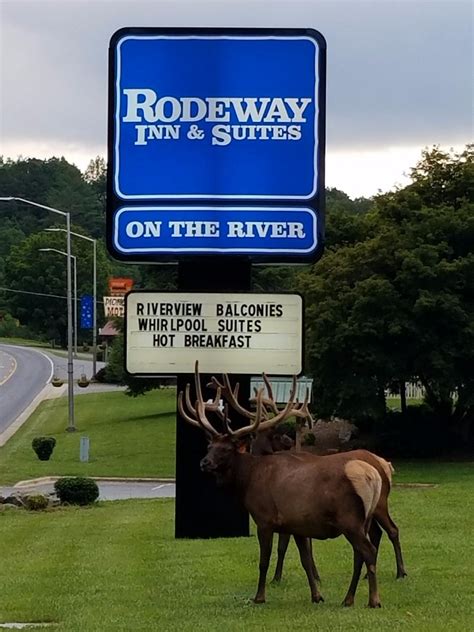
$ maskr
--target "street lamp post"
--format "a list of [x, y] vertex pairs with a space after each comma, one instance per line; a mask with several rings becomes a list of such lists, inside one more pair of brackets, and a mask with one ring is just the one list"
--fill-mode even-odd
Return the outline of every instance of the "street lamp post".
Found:
[[[71, 235], [92, 242], [93, 246], [93, 343], [92, 341], [93, 349], [93, 365], [92, 376], [96, 376], [97, 350], [97, 240], [93, 238], [71, 231]], [[46, 231], [51, 232], [66, 232], [66, 230], [61, 228], [47, 228]]]
[[[77, 323], [78, 303], [77, 292], [77, 257], [73, 255], [69, 255], [73, 261], [73, 298], [74, 306], [73, 323], [74, 335], [74, 356], [77, 360], [77, 332], [78, 328]], [[55, 252], [64, 256], [68, 256], [67, 252], [62, 251], [54, 248], [40, 248], [39, 251], [42, 252]]]
[[72, 312], [72, 293], [71, 288], [72, 284], [71, 277], [71, 232], [70, 213], [25, 199], [17, 197], [0, 197], [0, 201], [9, 202], [15, 201], [43, 209], [62, 216], [66, 218], [67, 246], [67, 311], [68, 333], [68, 367], [67, 371], [68, 375], [68, 424], [67, 431], [72, 432], [76, 430], [74, 415], [74, 380], [73, 357]]

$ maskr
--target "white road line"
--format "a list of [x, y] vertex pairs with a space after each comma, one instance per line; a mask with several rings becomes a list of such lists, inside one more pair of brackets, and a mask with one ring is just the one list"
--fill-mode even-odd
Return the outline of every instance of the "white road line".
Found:
[[45, 357], [50, 363], [51, 367], [51, 370], [49, 378], [46, 380], [45, 384], [47, 384], [52, 380], [54, 373], [54, 364], [52, 360], [48, 355], [41, 351], [38, 351], [38, 354], [39, 353]]
[[166, 484], [162, 484], [152, 488], [152, 491], [154, 491], [162, 488], [167, 486], [171, 486], [172, 484], [173, 483], [170, 483]]
[[[51, 358], [45, 353], [37, 349], [32, 348], [19, 345], [4, 345], [6, 346], [10, 346], [19, 349], [25, 349], [28, 351], [32, 351], [40, 354], [48, 360], [51, 366], [51, 370], [50, 375], [46, 381], [45, 384], [46, 385], [50, 382], [54, 374], [54, 364]], [[15, 361], [15, 365], [16, 365], [16, 361], [13, 357], [12, 359]], [[2, 353], [6, 353], [8, 352], [4, 352]]]
[[[17, 362], [15, 358], [6, 352], [2, 351], [3, 355], [7, 355], [11, 360], [11, 368], [4, 379], [0, 381], [0, 387], [4, 384], [9, 380], [16, 370], [17, 366]], [[4, 368], [6, 367], [1, 367]]]

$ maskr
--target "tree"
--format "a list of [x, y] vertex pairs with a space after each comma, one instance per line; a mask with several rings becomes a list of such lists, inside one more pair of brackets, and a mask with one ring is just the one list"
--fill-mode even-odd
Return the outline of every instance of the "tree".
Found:
[[84, 174], [84, 180], [88, 183], [96, 198], [99, 202], [102, 216], [105, 218], [106, 206], [106, 189], [107, 169], [105, 160], [101, 157], [97, 155], [95, 159], [91, 160]]
[[324, 411], [342, 414], [380, 416], [384, 408], [384, 390], [389, 384], [420, 380], [427, 391], [427, 401], [437, 416], [442, 416], [454, 432], [467, 436], [472, 428], [474, 413], [474, 381], [472, 369], [474, 365], [474, 205], [472, 201], [473, 156], [469, 147], [460, 154], [444, 154], [436, 148], [423, 154], [422, 160], [412, 171], [413, 183], [404, 189], [376, 197], [374, 206], [365, 216], [365, 237], [359, 242], [338, 247], [327, 253], [317, 265], [299, 275], [299, 286], [306, 296], [308, 329], [307, 336], [308, 362], [315, 380], [316, 400]]
[[[371, 207], [374, 202], [365, 198], [359, 198], [352, 201], [347, 194], [335, 188], [328, 188], [326, 192], [326, 215], [325, 238], [325, 250], [333, 249], [343, 245], [353, 244], [362, 239], [365, 234], [365, 214]], [[270, 291], [274, 292], [283, 291], [294, 291], [297, 282], [296, 278], [300, 272], [301, 268], [293, 266], [254, 266], [252, 272], [252, 286], [255, 291]]]
[[[66, 270], [66, 257], [53, 252], [40, 252], [39, 248], [54, 248], [62, 251], [66, 251], [66, 242], [65, 233], [54, 233], [40, 232], [31, 235], [12, 248], [10, 254], [6, 260], [5, 281], [10, 289], [36, 293], [32, 294], [13, 293], [8, 295], [8, 303], [11, 314], [34, 332], [50, 339], [60, 339], [62, 345], [66, 347], [67, 333], [66, 292], [67, 287]], [[89, 243], [79, 239], [74, 239], [71, 253], [77, 257], [78, 296], [92, 293], [92, 279], [93, 257], [92, 249]], [[98, 290], [99, 297], [105, 292], [109, 270], [109, 263], [103, 247], [99, 242], [97, 252]], [[72, 231], [84, 234], [83, 228], [73, 226]], [[39, 296], [45, 294], [50, 296]]]
[[[85, 180], [79, 169], [62, 158], [53, 158], [46, 160], [31, 158], [21, 158], [16, 161], [7, 160], [0, 163], [0, 188], [3, 196], [19, 197], [70, 212], [72, 221], [96, 238], [102, 234], [105, 224], [102, 202], [93, 185]], [[0, 204], [0, 238], [2, 234], [2, 226], [6, 220], [27, 235], [50, 226], [57, 221], [57, 217], [40, 209], [14, 202]]]

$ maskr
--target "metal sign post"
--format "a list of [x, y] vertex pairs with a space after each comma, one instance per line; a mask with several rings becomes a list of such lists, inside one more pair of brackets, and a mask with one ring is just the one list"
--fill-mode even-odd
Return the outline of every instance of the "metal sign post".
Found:
[[[228, 492], [217, 487], [213, 478], [202, 473], [200, 469], [200, 461], [207, 452], [207, 441], [204, 434], [184, 421], [177, 412], [176, 451], [176, 485], [175, 534], [177, 538], [241, 537], [249, 535], [249, 521], [248, 514]], [[193, 263], [181, 262], [178, 271], [178, 285], [181, 290], [196, 292], [209, 290], [211, 284], [214, 291], [249, 291], [251, 281], [251, 266], [249, 262], [229, 261], [224, 265], [221, 259]], [[250, 375], [235, 375], [231, 376], [233, 382], [239, 381], [242, 400], [248, 402], [250, 395]], [[177, 393], [185, 389], [187, 383], [194, 384], [194, 374], [178, 374], [177, 385]], [[235, 428], [246, 425], [248, 421], [233, 415], [233, 424]], [[205, 374], [200, 376], [202, 385], [206, 384], [211, 376]], [[214, 393], [207, 390], [208, 397], [213, 397]], [[191, 363], [190, 372], [194, 368]]]

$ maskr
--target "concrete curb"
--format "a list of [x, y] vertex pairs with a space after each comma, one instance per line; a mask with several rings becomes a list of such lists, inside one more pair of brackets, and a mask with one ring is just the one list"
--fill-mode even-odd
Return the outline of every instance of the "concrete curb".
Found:
[[0, 447], [3, 447], [6, 443], [28, 419], [42, 401], [56, 396], [50, 389], [58, 390], [54, 387], [49, 382], [36, 396], [25, 409], [7, 429], [0, 434]]
[[[124, 477], [89, 477], [97, 482], [118, 483], [148, 483], [171, 484], [175, 484], [175, 479], [171, 478], [159, 478], [137, 477], [128, 478]], [[30, 487], [34, 487], [53, 483], [65, 476], [47, 476], [28, 480], [20, 481], [13, 485], [13, 487], [18, 489]]]

